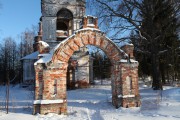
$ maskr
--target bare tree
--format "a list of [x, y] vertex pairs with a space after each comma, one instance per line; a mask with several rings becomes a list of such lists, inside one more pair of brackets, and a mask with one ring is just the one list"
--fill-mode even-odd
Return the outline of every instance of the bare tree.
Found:
[[[6, 38], [5, 37], [3, 44], [2, 43], [0, 48], [1, 50], [0, 55], [1, 61], [1, 65], [3, 65], [2, 68], [3, 74], [6, 75], [3, 73], [7, 71], [5, 70], [9, 70], [10, 78], [13, 78], [14, 75], [16, 70], [17, 60], [18, 57], [17, 48], [16, 42], [10, 37]], [[5, 81], [5, 77], [4, 75], [4, 79]]]
[[38, 27], [33, 25], [31, 29], [28, 29], [28, 28], [23, 32], [20, 34], [20, 38], [21, 40], [19, 48], [20, 50], [20, 54], [21, 58], [27, 55], [32, 53], [34, 50], [33, 49], [34, 37], [35, 37], [37, 33]]
[[[160, 72], [159, 67], [159, 63], [160, 55], [164, 54], [167, 50], [165, 47], [160, 47], [161, 45], [165, 46], [163, 43], [165, 34], [167, 33], [169, 29], [167, 24], [168, 22], [165, 24], [166, 30], [162, 28], [165, 26], [161, 25], [165, 21], [161, 22], [159, 17], [162, 17], [162, 13], [166, 13], [166, 9], [169, 7], [173, 8], [174, 14], [169, 15], [173, 15], [177, 17], [177, 10], [178, 12], [180, 8], [179, 5], [179, 1], [174, 1], [178, 4], [173, 4], [173, 2], [165, 0], [166, 1], [158, 0], [154, 0], [150, 1], [146, 0], [94, 0], [97, 2], [94, 4], [100, 7], [97, 7], [99, 12], [98, 16], [100, 20], [100, 24], [102, 24], [104, 29], [106, 33], [108, 33], [111, 38], [112, 39], [119, 42], [124, 42], [122, 41], [128, 42], [130, 38], [129, 35], [130, 31], [135, 31], [138, 35], [139, 39], [135, 42], [138, 42], [139, 45], [142, 42], [146, 44], [143, 48], [147, 47], [148, 45], [148, 49], [143, 49], [135, 46], [137, 49], [136, 50], [150, 56], [150, 59], [152, 66], [151, 72], [153, 77], [153, 87], [156, 89], [161, 89]], [[147, 17], [147, 21], [145, 22], [143, 17]], [[144, 31], [143, 27], [147, 27], [146, 31], [145, 29]]]
[[2, 65], [1, 68], [2, 66], [1, 72], [3, 75], [2, 77], [4, 81], [3, 80], [4, 84], [7, 86], [6, 93], [6, 107], [7, 113], [8, 115], [9, 99], [9, 91], [10, 79], [13, 78], [16, 73], [15, 74], [16, 68], [15, 66], [17, 59], [16, 60], [17, 54], [17, 50], [15, 41], [10, 37], [4, 39], [4, 44], [1, 44], [1, 48], [0, 49], [1, 49], [0, 56]]

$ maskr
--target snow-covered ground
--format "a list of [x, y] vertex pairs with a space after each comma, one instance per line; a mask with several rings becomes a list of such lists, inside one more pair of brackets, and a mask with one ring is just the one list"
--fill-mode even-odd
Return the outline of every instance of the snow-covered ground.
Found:
[[25, 88], [22, 88], [18, 86], [12, 87], [11, 85], [10, 92], [10, 105], [9, 114], [6, 114], [4, 106], [5, 104], [5, 87], [0, 86], [0, 120], [180, 120], [180, 88], [174, 87], [170, 87], [168, 86], [164, 87], [164, 92], [163, 90], [162, 95], [160, 91], [154, 91], [150, 88], [147, 87], [140, 84], [140, 92], [142, 104], [141, 108], [122, 108], [116, 109], [112, 106], [110, 101], [111, 91], [111, 87], [108, 85], [99, 86], [101, 85], [92, 86], [92, 87], [88, 89], [80, 89], [68, 91], [68, 116], [51, 114], [45, 115], [32, 115], [32, 107], [33, 93]]

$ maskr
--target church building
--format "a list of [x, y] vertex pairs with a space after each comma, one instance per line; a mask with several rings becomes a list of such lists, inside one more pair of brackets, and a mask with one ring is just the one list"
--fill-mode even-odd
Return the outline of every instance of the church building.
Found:
[[[27, 84], [31, 84], [34, 83], [35, 79], [34, 63], [40, 58], [51, 50], [57, 45], [62, 42], [70, 36], [77, 30], [83, 27], [82, 25], [83, 19], [85, 15], [85, 1], [83, 0], [66, 0], [62, 1], [58, 0], [41, 0], [41, 9], [42, 15], [40, 19], [38, 36], [35, 37], [34, 44], [34, 53], [31, 54], [26, 56], [21, 59], [23, 64], [23, 83]], [[93, 78], [93, 64], [92, 66], [93, 61], [89, 54], [87, 46], [83, 48], [78, 49], [80, 50], [74, 52], [73, 56], [69, 59], [69, 64], [67, 74], [67, 89], [82, 88], [89, 87], [90, 80], [91, 82]], [[93, 22], [93, 17], [89, 16], [85, 16], [91, 19], [90, 27], [93, 27], [94, 23]]]

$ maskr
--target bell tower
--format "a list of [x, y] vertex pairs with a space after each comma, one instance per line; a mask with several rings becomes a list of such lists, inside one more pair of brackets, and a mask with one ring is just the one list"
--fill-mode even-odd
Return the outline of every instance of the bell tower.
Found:
[[60, 42], [67, 38], [68, 37], [73, 34], [74, 31], [81, 28], [82, 20], [82, 19], [85, 14], [85, 0], [41, 0], [41, 4], [42, 22], [42, 40], [48, 43], [49, 44], [51, 49]]

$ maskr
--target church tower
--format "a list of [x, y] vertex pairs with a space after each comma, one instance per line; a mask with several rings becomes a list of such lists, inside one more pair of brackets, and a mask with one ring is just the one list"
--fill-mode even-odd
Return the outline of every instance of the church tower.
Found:
[[41, 11], [42, 15], [41, 19], [42, 25], [42, 41], [43, 41], [49, 44], [51, 49], [60, 42], [68, 37], [73, 34], [74, 31], [81, 28], [82, 26], [82, 19], [85, 14], [85, 0], [41, 0]]

